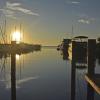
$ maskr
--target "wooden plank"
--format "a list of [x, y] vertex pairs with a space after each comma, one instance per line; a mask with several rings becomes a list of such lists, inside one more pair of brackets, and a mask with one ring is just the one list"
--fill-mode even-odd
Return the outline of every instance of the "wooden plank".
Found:
[[97, 74], [93, 76], [89, 76], [88, 74], [86, 75], [85, 76], [86, 81], [90, 84], [95, 91], [100, 95], [100, 74], [97, 75]]

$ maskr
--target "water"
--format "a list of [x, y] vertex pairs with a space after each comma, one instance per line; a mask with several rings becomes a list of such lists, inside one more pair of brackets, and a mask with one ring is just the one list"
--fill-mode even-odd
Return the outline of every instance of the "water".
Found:
[[[13, 84], [13, 89], [11, 89], [11, 59], [10, 57], [0, 59], [0, 100], [43, 100], [100, 100], [100, 96], [96, 93], [93, 91], [89, 91], [89, 87], [90, 88], [86, 82], [84, 76], [87, 72], [87, 68], [81, 69], [77, 68], [72, 72], [72, 61], [67, 59], [64, 59], [68, 57], [63, 57], [63, 55], [61, 55], [61, 52], [56, 50], [56, 48], [44, 48], [40, 51], [31, 53], [23, 55], [16, 55], [16, 79], [13, 79], [12, 83], [13, 82], [16, 80], [16, 89]], [[88, 93], [87, 91], [91, 92], [91, 96], [92, 98], [94, 94], [94, 99], [87, 99], [87, 95]], [[98, 63], [96, 63], [96, 70], [99, 74], [100, 71], [100, 67]], [[11, 95], [12, 91], [13, 93], [12, 98]], [[76, 75], [76, 80], [75, 78]], [[16, 95], [16, 99], [15, 97]]]

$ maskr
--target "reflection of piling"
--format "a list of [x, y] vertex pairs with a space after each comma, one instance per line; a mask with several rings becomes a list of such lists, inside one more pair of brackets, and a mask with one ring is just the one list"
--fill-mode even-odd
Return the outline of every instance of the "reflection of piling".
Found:
[[12, 53], [11, 56], [11, 97], [12, 99], [10, 100], [16, 100], [16, 62], [15, 53]]
[[96, 52], [96, 40], [94, 39], [89, 39], [88, 42], [88, 74], [90, 75], [94, 75], [95, 61], [95, 60], [96, 56], [95, 58]]
[[73, 41], [72, 44], [72, 63], [71, 76], [71, 100], [75, 100], [75, 94], [76, 80], [76, 76], [75, 63], [75, 41]]
[[69, 55], [68, 52], [68, 47], [66, 47], [66, 50], [62, 50], [63, 60], [68, 60]]

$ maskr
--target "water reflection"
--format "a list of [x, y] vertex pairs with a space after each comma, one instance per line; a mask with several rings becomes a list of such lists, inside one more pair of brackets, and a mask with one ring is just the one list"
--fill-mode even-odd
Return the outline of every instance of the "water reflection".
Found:
[[[16, 97], [18, 97], [18, 100], [22, 100], [22, 98], [25, 100], [29, 100], [27, 99], [34, 100], [32, 99], [39, 100], [43, 100], [41, 99], [48, 100], [89, 100], [99, 100], [100, 98], [99, 98], [95, 96], [95, 92], [91, 87], [90, 85], [85, 83], [84, 80], [84, 75], [88, 72], [87, 59], [86, 55], [84, 55], [80, 58], [81, 57], [77, 57], [80, 56], [79, 53], [76, 58], [76, 56], [72, 56], [72, 60], [69, 59], [69, 55], [73, 53], [71, 53], [69, 54], [67, 49], [67, 54], [66, 52], [62, 52], [63, 56], [63, 61], [60, 57], [58, 60], [59, 55], [57, 51], [55, 49], [53, 50], [45, 49], [43, 52], [34, 54], [30, 54], [26, 56], [27, 60], [25, 60], [24, 65], [25, 66], [27, 66], [26, 70], [26, 73], [24, 69], [24, 74], [25, 75], [21, 75], [22, 74], [17, 72], [17, 68], [21, 68], [15, 65], [17, 65], [17, 60], [19, 63], [22, 57], [20, 56], [22, 55], [16, 57], [16, 54], [11, 54], [11, 77], [7, 80], [9, 80], [8, 89], [9, 91], [11, 88], [11, 100], [16, 100]], [[5, 65], [6, 67], [6, 61], [8, 59], [7, 56], [5, 61], [3, 58], [2, 61], [2, 65]], [[71, 86], [71, 89], [69, 85], [67, 89], [68, 82], [66, 85], [66, 80], [68, 80], [68, 81]], [[68, 61], [67, 66], [64, 62]], [[32, 80], [36, 80], [38, 81], [34, 81], [33, 83], [31, 82]], [[2, 71], [4, 71], [5, 67], [1, 67], [3, 68]], [[31, 75], [27, 75], [25, 76], [28, 72]], [[18, 96], [16, 96], [16, 91], [18, 94]], [[82, 99], [80, 99], [80, 97], [82, 94]], [[95, 63], [94, 59], [92, 63]], [[82, 67], [85, 65], [86, 65], [84, 68]], [[20, 78], [18, 77], [20, 74]], [[70, 67], [70, 63], [71, 62], [71, 65]], [[24, 83], [27, 83], [29, 84], [25, 84]], [[23, 60], [22, 59], [22, 63], [21, 61], [22, 64]], [[65, 72], [68, 71], [68, 73]], [[24, 93], [22, 91], [23, 89]], [[26, 94], [26, 95], [23, 94], [27, 93]], [[67, 97], [70, 96], [70, 98]], [[67, 68], [68, 70], [65, 69]], [[20, 70], [21, 73], [21, 71], [22, 69]], [[18, 88], [18, 93], [17, 91]], [[21, 67], [22, 68], [23, 64], [22, 66]], [[41, 79], [40, 77], [41, 75]], [[40, 79], [38, 80], [36, 79]], [[83, 84], [83, 88], [82, 86]], [[70, 95], [71, 93], [71, 97]], [[75, 52], [76, 54], [76, 51]], [[79, 58], [81, 59], [78, 59]], [[39, 60], [40, 59], [42, 60]], [[39, 66], [41, 67], [38, 67]], [[80, 88], [82, 89], [79, 89]], [[84, 90], [86, 91], [83, 91]], [[67, 91], [69, 92], [66, 92]]]
[[[20, 86], [19, 85], [23, 83], [27, 82], [31, 80], [37, 79], [40, 77], [38, 76], [32, 77], [22, 78], [21, 80], [21, 67], [22, 67], [24, 66], [20, 63], [24, 63], [24, 60], [23, 62], [24, 59], [21, 59], [20, 55], [15, 52], [10, 53], [12, 54], [8, 53], [0, 53], [0, 87], [3, 82], [5, 86], [4, 85], [5, 89], [8, 89], [6, 91], [10, 91], [9, 89], [11, 89], [11, 95], [11, 100], [16, 100], [16, 89], [20, 88]], [[20, 65], [20, 79], [16, 78], [17, 77], [16, 74], [16, 64], [18, 60], [20, 64], [19, 67]], [[4, 96], [3, 98], [8, 98]], [[23, 53], [26, 54], [26, 53], [27, 52]], [[9, 69], [8, 67], [9, 65]]]
[[11, 100], [16, 100], [16, 88], [21, 88], [17, 85], [21, 85], [19, 84], [24, 83], [34, 79], [38, 79], [39, 77], [38, 76], [34, 77], [30, 77], [19, 80], [16, 81], [16, 59], [17, 61], [16, 55], [17, 54], [13, 53], [11, 55]]
[[87, 100], [94, 100], [94, 97], [95, 93], [93, 89], [90, 85], [91, 84], [87, 84]]

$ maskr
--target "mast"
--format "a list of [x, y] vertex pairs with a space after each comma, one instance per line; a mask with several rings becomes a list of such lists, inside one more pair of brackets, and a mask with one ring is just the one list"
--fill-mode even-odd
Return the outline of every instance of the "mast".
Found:
[[5, 43], [7, 43], [7, 39], [6, 28], [6, 20], [5, 18], [4, 27], [4, 39]]
[[22, 27], [21, 22], [20, 24], [20, 43], [21, 41], [21, 35], [22, 35], [21, 31]]
[[6, 27], [6, 18], [5, 20], [2, 24], [1, 26], [0, 24], [0, 30], [1, 40], [2, 38], [1, 42], [5, 44], [6, 42], [7, 44], [7, 40]]
[[[15, 34], [16, 32], [16, 25], [15, 27]], [[15, 36], [15, 41], [17, 41], [16, 38]]]
[[74, 28], [72, 23], [72, 33], [71, 38], [73, 38]]
[[23, 39], [23, 43], [24, 41], [24, 28], [22, 33], [23, 35], [22, 34]]
[[24, 41], [24, 30], [22, 26], [22, 24], [20, 24], [20, 29], [21, 37], [20, 38], [22, 39], [20, 39], [23, 43]]
[[2, 38], [2, 42], [5, 43], [4, 33], [3, 30], [2, 26], [0, 26], [0, 30]]

